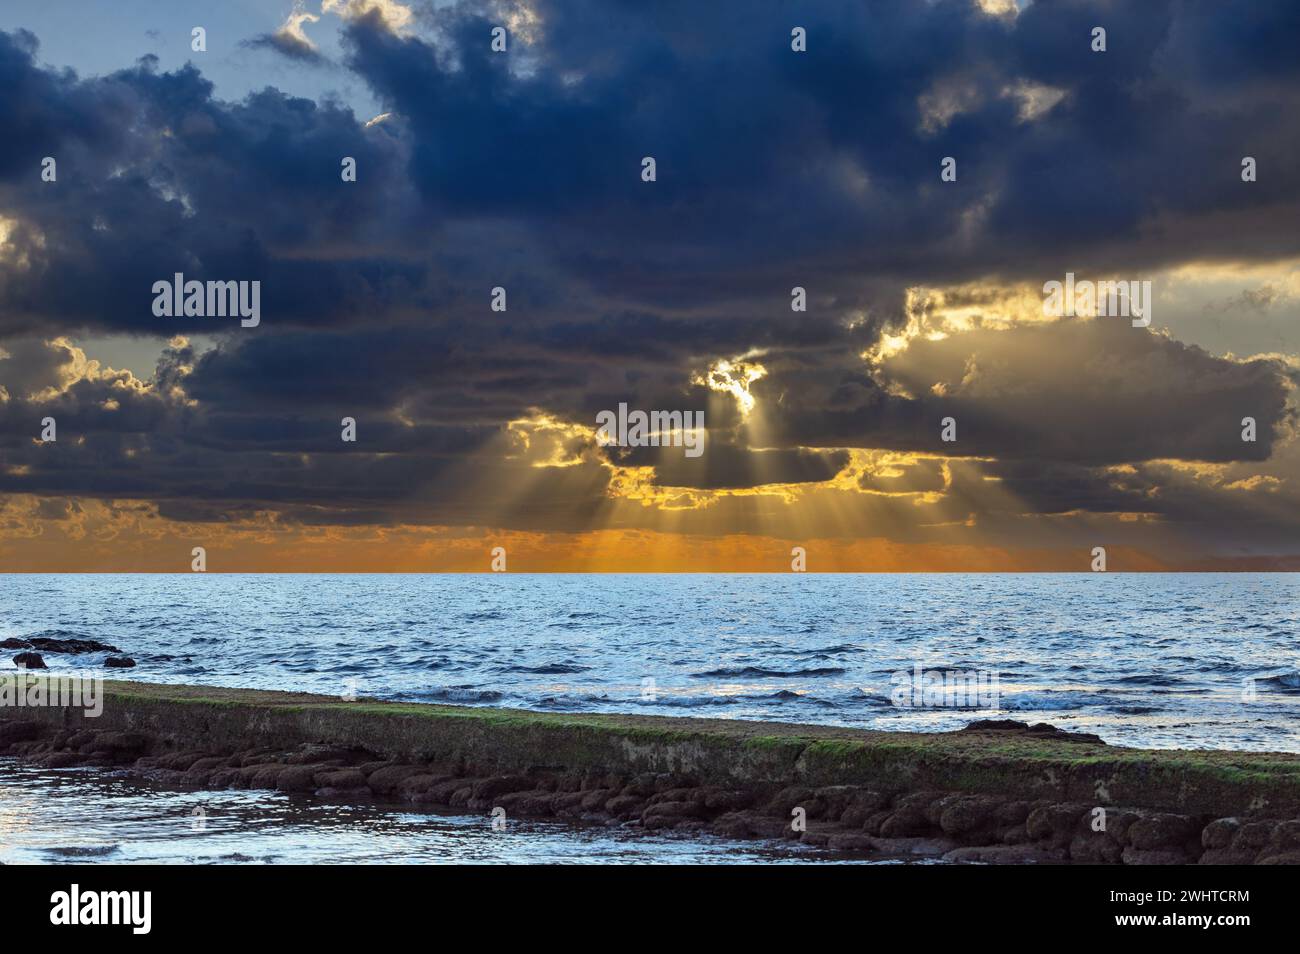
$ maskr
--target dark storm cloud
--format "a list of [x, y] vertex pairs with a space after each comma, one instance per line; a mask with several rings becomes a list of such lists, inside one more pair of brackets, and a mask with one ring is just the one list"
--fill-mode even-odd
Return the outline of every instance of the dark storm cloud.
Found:
[[[11, 334], [95, 328], [168, 335], [214, 328], [169, 327], [152, 313], [152, 283], [182, 271], [186, 278], [263, 281], [263, 311], [285, 324], [354, 322], [359, 314], [421, 305], [426, 269], [402, 256], [403, 233], [413, 220], [401, 207], [404, 187], [397, 170], [399, 147], [385, 131], [366, 131], [348, 109], [264, 90], [235, 105], [213, 99], [211, 85], [192, 65], [174, 73], [157, 73], [152, 57], [110, 76], [80, 80], [72, 72], [54, 73], [35, 66], [35, 40], [28, 35], [0, 33], [0, 125], [18, 148], [0, 160], [0, 213], [17, 221], [22, 229], [9, 239], [16, 252], [0, 265], [0, 331]], [[342, 157], [353, 156], [365, 174], [339, 188]], [[57, 160], [57, 182], [41, 182], [41, 157]]]
[[[848, 266], [896, 274], [1033, 274], [1043, 262], [1107, 260], [1117, 240], [1128, 239], [1127, 263], [1179, 260], [1192, 250], [1173, 233], [1140, 237], [1136, 226], [1155, 213], [1170, 217], [1246, 207], [1256, 243], [1262, 232], [1279, 255], [1298, 249], [1289, 218], [1276, 206], [1300, 198], [1300, 174], [1288, 159], [1300, 138], [1292, 71], [1272, 37], [1264, 44], [1273, 74], [1253, 64], [1238, 76], [1215, 74], [1215, 96], [1209, 101], [1182, 87], [1181, 63], [1201, 52], [1201, 34], [1300, 38], [1300, 19], [1282, 3], [1229, 8], [1211, 4], [1041, 3], [1012, 18], [990, 17], [968, 2], [828, 4], [795, 11], [783, 3], [640, 5], [544, 0], [535, 5], [545, 30], [523, 78], [510, 74], [511, 59], [491, 53], [485, 40], [494, 20], [463, 5], [433, 18], [450, 53], [439, 55], [432, 40], [393, 37], [372, 18], [350, 27], [351, 65], [411, 127], [411, 177], [431, 205], [449, 215], [498, 214], [545, 224], [564, 263], [594, 282], [663, 298], [691, 281], [697, 296], [743, 293], [761, 269], [775, 264], [852, 288]], [[1061, 101], [1033, 121], [1023, 121], [1017, 89], [1055, 88]], [[1243, 154], [1258, 157], [1270, 174], [1245, 193], [1238, 173]], [[924, 103], [960, 102], [948, 121], [927, 126]], [[791, 23], [807, 26], [810, 51], [800, 56], [788, 50]], [[655, 155], [661, 175], [651, 187], [635, 176], [642, 156]], [[1108, 27], [1108, 52], [1091, 52], [1089, 30], [1099, 23]], [[958, 182], [938, 182], [939, 159], [958, 158]], [[677, 277], [676, 289], [661, 287], [662, 271]]]
[[[418, 496], [449, 484], [510, 498], [509, 517], [530, 526], [581, 526], [600, 512], [608, 471], [593, 464], [550, 476], [499, 459], [507, 423], [539, 413], [590, 427], [597, 412], [619, 406], [706, 411], [711, 441], [703, 459], [635, 451], [621, 463], [655, 463], [658, 485], [714, 488], [823, 481], [845, 466], [844, 448], [880, 448], [1000, 459], [1004, 480], [1044, 511], [1132, 509], [1144, 489], [1119, 490], [1100, 467], [1161, 459], [1263, 461], [1288, 429], [1288, 370], [1277, 361], [1234, 362], [1122, 324], [1069, 322], [916, 341], [874, 369], [859, 356], [905, 320], [904, 288], [984, 277], [1041, 281], [1069, 270], [1144, 269], [1205, 258], [1270, 260], [1300, 254], [1298, 11], [1294, 4], [1040, 2], [1013, 16], [991, 16], [967, 1], [836, 3], [537, 0], [535, 43], [514, 35], [508, 56], [489, 52], [493, 16], [471, 2], [425, 12], [423, 31], [397, 37], [373, 14], [345, 24], [343, 62], [393, 114], [373, 127], [342, 104], [266, 90], [224, 103], [196, 66], [161, 73], [152, 58], [99, 78], [43, 68], [30, 33], [0, 33], [0, 215], [12, 224], [0, 264], [0, 346], [22, 355], [0, 363], [1, 490], [165, 499], [168, 514], [195, 520], [274, 507], [302, 522], [384, 522], [400, 515], [477, 522], [485, 512], [464, 504], [419, 505]], [[69, 356], [43, 341], [90, 332], [220, 336], [220, 348], [200, 356], [183, 347], [166, 352], [150, 389], [107, 375], [62, 380]], [[242, 333], [211, 319], [153, 317], [151, 285], [180, 271], [188, 278], [262, 281], [262, 326]], [[698, 383], [711, 361], [749, 354], [769, 372], [751, 386], [761, 409], [745, 429], [733, 400]], [[85, 442], [35, 448], [30, 439], [46, 413]], [[357, 455], [337, 440], [341, 416], [355, 416], [364, 439]], [[958, 419], [957, 445], [938, 441], [940, 417]], [[1241, 183], [1241, 156], [1259, 159], [1259, 182]], [[791, 26], [808, 29], [808, 53], [790, 52]], [[939, 182], [941, 157], [957, 157], [958, 181]], [[1088, 49], [1093, 25], [1108, 28], [1108, 52]], [[493, 286], [508, 287], [508, 312], [488, 309]], [[58, 159], [58, 183], [40, 182], [40, 159]], [[1240, 441], [1241, 416], [1258, 419], [1258, 442]], [[302, 58], [304, 51], [258, 36], [248, 42]], [[793, 285], [807, 287], [809, 311], [790, 311]], [[341, 157], [357, 158], [357, 182], [340, 181]], [[657, 158], [658, 182], [639, 179], [645, 155]], [[509, 481], [532, 488], [529, 500], [507, 495]]]
[[[1296, 374], [1279, 361], [1266, 358], [1240, 362], [1212, 356], [1201, 349], [1132, 328], [1127, 319], [1062, 320], [1001, 330], [981, 329], [934, 340], [915, 338], [905, 350], [881, 361], [878, 381], [855, 366], [843, 367], [836, 376], [827, 369], [781, 368], [753, 385], [752, 391], [769, 411], [763, 420], [764, 435], [780, 444], [877, 447], [975, 457], [1022, 458], [1100, 465], [1170, 458], [1217, 462], [1268, 459], [1276, 442], [1294, 422], [1288, 399]], [[948, 416], [956, 421], [957, 441], [941, 441], [941, 421]], [[1256, 420], [1256, 442], [1242, 442], [1242, 418]]]
[[840, 471], [849, 460], [846, 452], [815, 452], [802, 449], [758, 451], [719, 443], [715, 440], [706, 444], [699, 457], [688, 457], [680, 447], [637, 448], [610, 455], [620, 464], [631, 466], [655, 466], [655, 483], [663, 486], [702, 489], [746, 488], [764, 484], [788, 484], [826, 481]]

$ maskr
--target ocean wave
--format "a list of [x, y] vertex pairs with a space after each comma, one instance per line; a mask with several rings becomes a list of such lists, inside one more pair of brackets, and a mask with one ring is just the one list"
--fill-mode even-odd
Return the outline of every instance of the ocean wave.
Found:
[[846, 670], [840, 667], [822, 667], [790, 671], [751, 666], [722, 668], [691, 674], [692, 678], [785, 678], [820, 677], [845, 674]]
[[588, 671], [593, 667], [572, 663], [549, 663], [533, 666], [517, 664], [493, 667], [495, 672], [506, 673], [524, 673], [540, 675], [551, 675], [574, 674]]
[[1300, 691], [1300, 672], [1294, 670], [1268, 676], [1255, 678], [1256, 684], [1263, 684], [1283, 692]]
[[849, 653], [860, 653], [865, 651], [863, 647], [847, 643], [842, 643], [821, 647], [775, 649], [771, 651], [773, 655], [804, 656], [811, 658], [822, 658], [835, 655]]
[[1168, 674], [1156, 674], [1138, 673], [1118, 677], [1108, 681], [1118, 684], [1161, 687], [1173, 687], [1185, 685], [1186, 680]]
[[1066, 711], [1097, 707], [1106, 707], [1114, 704], [1114, 700], [1102, 693], [1070, 690], [1045, 690], [1037, 692], [1029, 692], [1004, 695], [1000, 698], [998, 708], [1009, 711]]
[[593, 705], [607, 703], [611, 701], [607, 695], [595, 695], [574, 693], [560, 696], [546, 696], [539, 699], [530, 705], [530, 708], [541, 709], [549, 709], [561, 711], [569, 711], [592, 708]]
[[411, 698], [458, 703], [478, 703], [499, 702], [503, 697], [503, 693], [490, 689], [482, 689], [466, 686], [456, 686], [439, 688], [423, 693], [412, 694]]

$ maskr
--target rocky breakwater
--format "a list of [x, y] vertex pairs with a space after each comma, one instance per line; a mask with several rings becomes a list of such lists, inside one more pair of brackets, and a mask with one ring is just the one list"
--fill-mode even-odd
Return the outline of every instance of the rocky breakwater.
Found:
[[107, 653], [101, 664], [108, 668], [133, 668], [137, 663], [115, 646], [92, 639], [45, 637], [33, 636], [27, 638], [11, 637], [0, 640], [0, 650], [20, 650], [11, 659], [18, 668], [36, 670], [49, 669], [43, 654], [62, 654], [76, 656], [90, 654]]
[[508, 817], [548, 818], [660, 831], [703, 832], [734, 838], [796, 839], [820, 851], [986, 863], [1209, 864], [1300, 863], [1300, 756], [1221, 752], [1160, 752], [1112, 748], [1091, 737], [1013, 722], [977, 723], [964, 732], [930, 734], [860, 732], [829, 727], [630, 716], [590, 716], [355, 701], [285, 693], [106, 683], [102, 716], [88, 719], [78, 708], [0, 708], [0, 752], [56, 768], [78, 765], [124, 767], [159, 784], [187, 789], [265, 788], [303, 797], [409, 805], [485, 814], [502, 808]]

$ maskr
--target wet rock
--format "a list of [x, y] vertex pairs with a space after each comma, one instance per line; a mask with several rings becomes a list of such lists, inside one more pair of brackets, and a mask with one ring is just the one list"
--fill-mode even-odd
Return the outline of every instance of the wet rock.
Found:
[[309, 743], [302, 746], [300, 750], [286, 757], [284, 761], [290, 764], [312, 764], [321, 765], [336, 761], [342, 763], [347, 761], [351, 754], [349, 750], [336, 746]]
[[441, 779], [449, 779], [455, 777], [465, 777], [466, 773], [460, 763], [452, 761], [428, 762], [424, 767], [424, 771]]
[[742, 812], [732, 812], [720, 816], [713, 821], [711, 828], [714, 833], [723, 837], [736, 838], [750, 838], [755, 836], [755, 832], [750, 820], [750, 813]]
[[434, 784], [426, 791], [426, 797], [421, 799], [422, 802], [432, 804], [449, 805], [453, 794], [458, 790], [465, 787], [465, 780], [461, 778], [452, 778]]
[[33, 651], [18, 652], [13, 658], [13, 661], [17, 667], [24, 669], [48, 669], [41, 654]]
[[91, 639], [63, 639], [43, 637], [29, 637], [28, 641], [32, 648], [46, 652], [69, 654], [78, 654], [102, 652], [117, 653], [122, 652], [118, 647]]
[[[505, 810], [509, 816], [523, 816], [545, 814], [544, 803], [539, 801], [536, 797], [537, 793], [530, 791], [517, 791], [507, 793], [485, 802], [488, 809], [499, 807]], [[471, 799], [471, 804], [476, 804], [481, 800]]]
[[210, 769], [196, 769], [192, 767], [181, 773], [175, 784], [179, 787], [193, 789], [210, 788], [210, 781], [214, 772]]
[[679, 787], [670, 789], [658, 791], [648, 799], [649, 803], [682, 801], [691, 802], [703, 802], [706, 794], [703, 789], [691, 787]]
[[888, 809], [881, 809], [869, 814], [862, 824], [861, 828], [864, 833], [872, 835], [879, 835], [881, 828], [886, 820], [894, 813]]
[[41, 734], [42, 727], [39, 723], [28, 721], [6, 721], [0, 723], [0, 746], [7, 746], [19, 742], [34, 740]]
[[774, 839], [785, 837], [788, 827], [784, 822], [763, 812], [751, 809], [722, 815], [712, 823], [711, 829], [720, 835], [739, 838], [749, 838], [758, 837]]
[[844, 809], [839, 819], [842, 824], [850, 827], [861, 828], [868, 818], [887, 806], [889, 801], [888, 796], [882, 793], [864, 790], [857, 790], [849, 803]]
[[108, 752], [117, 755], [140, 752], [147, 748], [150, 740], [142, 733], [127, 731], [106, 731], [98, 735], [90, 744], [91, 753]]
[[318, 770], [313, 775], [313, 779], [316, 786], [322, 788], [329, 788], [346, 790], [366, 787], [366, 777], [359, 769], [353, 768]]
[[298, 771], [299, 767], [285, 765], [278, 763], [270, 763], [245, 767], [241, 771], [250, 788], [278, 788], [278, 778], [286, 771]]
[[584, 811], [591, 812], [603, 810], [605, 803], [615, 796], [616, 792], [610, 789], [596, 789], [586, 792], [578, 806]]
[[1300, 820], [1286, 820], [1278, 823], [1274, 829], [1270, 842], [1270, 847], [1278, 847], [1286, 850], [1295, 849], [1300, 849]]
[[395, 794], [406, 801], [415, 801], [417, 796], [425, 793], [434, 785], [441, 781], [446, 781], [445, 777], [422, 773], [405, 777], [397, 786]]
[[[207, 787], [214, 790], [243, 787], [242, 782], [241, 770], [233, 767], [226, 767], [207, 772]], [[189, 776], [193, 770], [185, 774]]]
[[688, 819], [699, 819], [702, 814], [700, 804], [692, 802], [661, 802], [647, 806], [641, 817], [642, 825], [648, 829], [676, 827], [679, 822]]
[[1127, 830], [1127, 842], [1133, 848], [1138, 850], [1167, 849], [1180, 848], [1197, 834], [1197, 827], [1189, 816], [1167, 813], [1153, 813], [1137, 819]]
[[972, 795], [946, 800], [938, 819], [939, 827], [947, 834], [955, 836], [970, 835], [977, 832], [990, 830], [993, 826], [995, 810], [1002, 801], [994, 796]]
[[405, 779], [421, 774], [423, 770], [422, 766], [397, 764], [384, 766], [369, 773], [366, 778], [366, 784], [376, 795], [390, 795], [395, 793], [400, 785]]
[[136, 666], [135, 660], [129, 657], [123, 656], [109, 656], [105, 658], [103, 665], [109, 668], [132, 668]]
[[1026, 820], [1026, 831], [1031, 839], [1051, 841], [1052, 847], [1063, 848], [1071, 842], [1075, 828], [1081, 817], [1090, 810], [1086, 805], [1065, 803], [1042, 806], [1031, 811]]
[[315, 766], [304, 766], [292, 765], [284, 768], [278, 775], [275, 782], [276, 790], [287, 793], [307, 793], [315, 790], [314, 776], [317, 770]]
[[689, 788], [697, 788], [697, 781], [689, 776], [672, 773], [662, 773], [655, 776], [654, 786], [656, 792], [664, 792], [672, 789]]
[[1257, 821], [1242, 824], [1233, 839], [1232, 847], [1236, 848], [1261, 850], [1270, 843], [1276, 823], [1269, 821]]
[[801, 786], [792, 786], [780, 790], [766, 806], [769, 813], [785, 818], [789, 818], [793, 809], [797, 807], [804, 807], [815, 797], [812, 789]]
[[942, 799], [949, 797], [954, 793], [940, 791], [926, 790], [916, 792], [905, 793], [897, 797], [894, 803], [894, 809], [916, 809], [927, 814], [932, 805]]
[[76, 753], [60, 751], [47, 754], [38, 759], [38, 764], [45, 768], [56, 769], [78, 765], [82, 763], [83, 757]]
[[647, 798], [655, 794], [655, 778], [653, 774], [646, 773], [633, 777], [624, 787], [621, 793], [625, 795], [632, 795]]
[[[496, 776], [476, 782], [472, 787], [471, 797], [478, 799], [490, 800], [498, 796], [511, 792], [529, 789], [535, 787], [535, 781], [527, 776], [513, 775], [515, 776]], [[601, 802], [615, 793], [607, 790], [600, 800]]]
[[[173, 753], [159, 757], [155, 762], [159, 767], [176, 770], [183, 772], [187, 770], [196, 762], [203, 758], [206, 753], [188, 751], [190, 752]], [[147, 758], [141, 758], [136, 765], [142, 765], [147, 763]]]
[[1260, 859], [1255, 863], [1263, 865], [1300, 865], [1300, 851], [1292, 851], [1268, 856]]
[[839, 820], [844, 812], [853, 802], [858, 792], [856, 786], [841, 785], [821, 787], [815, 791], [815, 796], [818, 801], [825, 806], [823, 817], [831, 821]]
[[1235, 817], [1219, 818], [1211, 822], [1202, 830], [1201, 839], [1202, 845], [1207, 849], [1213, 849], [1228, 848], [1241, 826], [1241, 820]]
[[263, 747], [236, 754], [231, 759], [232, 767], [246, 767], [266, 764], [280, 761], [280, 753], [272, 748]]
[[[558, 794], [550, 791], [536, 791], [524, 794], [528, 813], [545, 816], [553, 815], [555, 810], [554, 805]], [[639, 820], [639, 815], [631, 816]]]
[[223, 765], [226, 761], [224, 757], [218, 756], [206, 756], [197, 759], [190, 763], [185, 772], [190, 772], [209, 771], [217, 768]]
[[[1129, 843], [1128, 839], [1132, 825], [1143, 816], [1137, 812], [1126, 810], [1108, 810], [1106, 816], [1106, 832], [1116, 843], [1126, 847]], [[1081, 819], [1081, 827], [1089, 825], [1091, 818], [1091, 812]]]
[[619, 794], [609, 798], [604, 805], [604, 810], [615, 817], [622, 818], [629, 818], [635, 815], [639, 816], [646, 806], [645, 800], [637, 796]]
[[879, 827], [879, 836], [883, 838], [903, 838], [917, 836], [928, 833], [932, 826], [923, 809], [915, 805], [898, 809], [885, 818]]
[[751, 807], [754, 803], [753, 793], [736, 790], [710, 789], [705, 792], [703, 803], [706, 808], [714, 812], [729, 812], [742, 810]]
[[864, 833], [856, 832], [841, 832], [830, 836], [827, 845], [831, 850], [853, 852], [870, 851], [874, 850], [874, 837]]
[[811, 847], [827, 847], [831, 839], [831, 832], [820, 829], [810, 829], [803, 832], [799, 840], [803, 843]]
[[994, 818], [999, 825], [1006, 826], [1019, 826], [1025, 823], [1034, 806], [1029, 801], [1019, 800], [1012, 800], [1000, 804], [994, 811]]
[[960, 847], [953, 841], [945, 838], [919, 837], [901, 838], [871, 837], [871, 845], [875, 850], [893, 855], [913, 855], [927, 857], [939, 857]]
[[1069, 857], [1076, 862], [1091, 864], [1116, 864], [1121, 863], [1123, 848], [1104, 832], [1090, 832], [1086, 834], [1079, 834], [1074, 837], [1069, 846]]
[[0, 649], [29, 649], [33, 648], [31, 643], [24, 639], [13, 637], [0, 640]]
[[1032, 841], [1024, 824], [1019, 824], [999, 830], [999, 836], [998, 840], [1001, 844], [1008, 845], [1018, 845], [1027, 843]]

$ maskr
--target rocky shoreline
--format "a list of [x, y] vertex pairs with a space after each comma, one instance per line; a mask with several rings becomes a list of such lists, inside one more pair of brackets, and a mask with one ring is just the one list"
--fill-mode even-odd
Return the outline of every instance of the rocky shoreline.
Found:
[[[650, 831], [705, 832], [725, 837], [795, 840], [827, 852], [982, 863], [1205, 864], [1300, 864], [1300, 760], [1293, 756], [1241, 753], [1162, 753], [1113, 749], [1097, 739], [1019, 723], [977, 723], [961, 733], [868, 733], [822, 727], [645, 717], [585, 717], [444, 706], [414, 706], [253, 691], [109, 683], [101, 718], [92, 719], [76, 708], [0, 708], [0, 752], [50, 768], [100, 765], [180, 789], [273, 789], [296, 796], [619, 826]], [[1094, 798], [1075, 798], [1082, 783]], [[943, 778], [963, 785], [935, 786]]]

